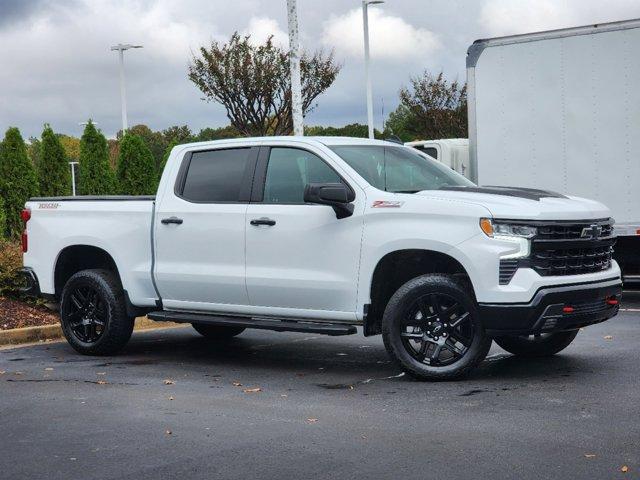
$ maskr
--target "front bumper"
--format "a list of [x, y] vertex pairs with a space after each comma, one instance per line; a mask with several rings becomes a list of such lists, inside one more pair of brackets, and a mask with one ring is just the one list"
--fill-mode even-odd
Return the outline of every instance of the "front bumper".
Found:
[[584, 284], [543, 287], [538, 290], [531, 302], [525, 303], [497, 304], [479, 303], [479, 313], [488, 335], [492, 336], [511, 335], [522, 335], [572, 330], [607, 320], [618, 313], [622, 287], [621, 283], [604, 285], [592, 284]]

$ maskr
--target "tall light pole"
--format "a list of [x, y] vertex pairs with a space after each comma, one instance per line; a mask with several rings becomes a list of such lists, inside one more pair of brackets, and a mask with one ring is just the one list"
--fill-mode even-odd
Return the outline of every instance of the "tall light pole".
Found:
[[76, 161], [71, 161], [67, 163], [69, 163], [71, 171], [72, 185], [72, 195], [76, 197], [76, 186], [75, 171], [75, 167], [80, 163]]
[[122, 129], [124, 134], [128, 127], [127, 119], [126, 104], [125, 77], [124, 79], [124, 51], [133, 48], [142, 48], [142, 45], [120, 44], [111, 47], [111, 51], [119, 51], [119, 62], [120, 84], [121, 99], [122, 119]]
[[297, 4], [296, 0], [287, 0], [290, 59], [292, 106], [292, 115], [294, 135], [300, 136], [304, 135], [302, 105], [301, 84], [300, 61], [300, 50], [298, 24]]
[[364, 35], [364, 46], [365, 68], [366, 84], [367, 106], [368, 130], [369, 138], [374, 139], [373, 107], [372, 87], [370, 73], [370, 56], [369, 37], [368, 14], [368, 6], [371, 5], [384, 3], [384, 0], [362, 0]]

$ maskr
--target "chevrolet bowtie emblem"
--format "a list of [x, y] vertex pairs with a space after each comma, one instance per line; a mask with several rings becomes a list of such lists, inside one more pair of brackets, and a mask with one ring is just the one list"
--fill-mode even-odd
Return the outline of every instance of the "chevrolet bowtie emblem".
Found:
[[599, 238], [602, 233], [602, 228], [601, 226], [596, 224], [592, 224], [591, 226], [583, 228], [581, 234], [581, 238], [586, 238], [595, 239]]

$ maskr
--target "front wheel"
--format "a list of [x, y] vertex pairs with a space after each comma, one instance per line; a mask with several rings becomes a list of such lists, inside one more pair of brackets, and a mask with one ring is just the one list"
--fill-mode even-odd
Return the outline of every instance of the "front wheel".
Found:
[[544, 333], [527, 336], [515, 336], [497, 337], [494, 339], [497, 344], [506, 351], [515, 355], [527, 357], [540, 357], [553, 355], [563, 350], [570, 345], [577, 335], [580, 330], [572, 330], [572, 331], [549, 333]]
[[458, 378], [467, 374], [485, 358], [491, 346], [491, 339], [486, 335], [479, 318], [474, 298], [468, 293], [469, 289], [449, 275], [423, 275], [412, 279], [397, 290], [388, 303], [383, 316], [382, 329], [384, 344], [390, 356], [406, 372], [419, 380], [444, 380]]

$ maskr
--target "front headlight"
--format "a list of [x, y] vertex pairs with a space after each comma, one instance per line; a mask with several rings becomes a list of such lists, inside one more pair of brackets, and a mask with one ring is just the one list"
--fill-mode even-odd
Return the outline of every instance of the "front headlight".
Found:
[[511, 259], [524, 258], [530, 256], [530, 239], [536, 235], [537, 231], [536, 227], [526, 225], [505, 223], [496, 222], [488, 218], [482, 218], [480, 221], [480, 228], [486, 235], [492, 238], [513, 244], [513, 248], [500, 254], [500, 259]]
[[495, 222], [488, 218], [482, 218], [480, 221], [480, 227], [485, 234], [490, 237], [519, 237], [528, 239], [532, 238], [536, 235], [537, 231], [536, 227], [525, 225], [505, 223]]

